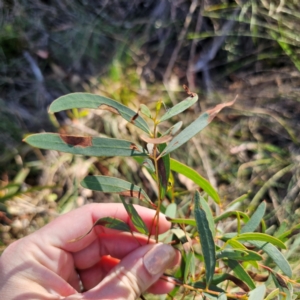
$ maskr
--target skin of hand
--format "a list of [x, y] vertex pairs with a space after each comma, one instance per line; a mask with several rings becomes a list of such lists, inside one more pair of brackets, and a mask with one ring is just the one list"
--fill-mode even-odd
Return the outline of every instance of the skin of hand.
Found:
[[[112, 230], [98, 225], [86, 236], [80, 240], [74, 242], [70, 242], [89, 231], [97, 219], [108, 216], [117, 218], [125, 222], [131, 227], [132, 231], [136, 231], [122, 204], [95, 204], [84, 206], [59, 217], [36, 232], [11, 244], [5, 250], [0, 258], [0, 295], [2, 300], [67, 299], [136, 299], [145, 291], [158, 294], [167, 293], [173, 289], [174, 285], [160, 278], [166, 269], [174, 267], [180, 263], [180, 253], [168, 245], [162, 244], [148, 243], [148, 238], [144, 236]], [[152, 226], [155, 211], [139, 206], [134, 206], [148, 228], [155, 232], [155, 226]], [[170, 224], [161, 213], [159, 220], [159, 234], [169, 230]]]

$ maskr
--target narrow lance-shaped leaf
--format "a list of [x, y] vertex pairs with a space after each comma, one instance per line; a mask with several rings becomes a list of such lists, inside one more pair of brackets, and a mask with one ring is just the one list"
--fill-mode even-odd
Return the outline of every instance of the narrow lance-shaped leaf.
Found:
[[261, 233], [243, 233], [234, 238], [235, 239], [241, 241], [246, 241], [250, 243], [251, 243], [252, 239], [254, 241], [262, 241], [273, 244], [274, 245], [283, 249], [286, 249], [286, 247], [284, 243], [278, 239], [274, 237], [267, 234]]
[[145, 200], [152, 205], [153, 204], [148, 196], [144, 190], [137, 186], [131, 183], [118, 178], [106, 176], [86, 176], [81, 183], [82, 186], [89, 189], [97, 191], [101, 191], [107, 193], [117, 193], [120, 195], [124, 196], [137, 198], [141, 200]]
[[149, 174], [154, 174], [155, 172], [155, 168], [153, 163], [151, 159], [147, 158], [143, 161], [142, 165], [151, 173]]
[[212, 281], [212, 284], [216, 285], [222, 283], [220, 282], [224, 282], [226, 280], [232, 281], [235, 285], [239, 287], [245, 291], [250, 291], [249, 287], [241, 280], [235, 276], [227, 273], [223, 273], [220, 275], [215, 275]]
[[216, 258], [218, 259], [225, 258], [229, 258], [234, 260], [249, 261], [253, 260], [256, 261], [260, 261], [264, 258], [262, 256], [254, 251], [248, 250], [249, 249], [244, 250], [240, 249], [223, 249], [225, 250], [218, 251], [216, 254]]
[[140, 105], [140, 110], [142, 114], [143, 114], [151, 119], [152, 117], [151, 112], [147, 106], [143, 104]]
[[280, 293], [280, 289], [278, 288], [274, 290], [269, 293], [266, 298], [263, 299], [266, 300], [272, 300], [276, 299], [276, 298], [279, 294]]
[[[167, 219], [176, 217], [177, 211], [177, 205], [176, 203], [172, 203], [168, 205], [164, 213]], [[171, 243], [172, 239], [172, 236], [169, 231], [168, 231], [164, 233], [159, 235], [159, 241], [162, 241], [167, 244], [167, 243]]]
[[[246, 240], [250, 243], [261, 250], [262, 250], [270, 256], [273, 260], [276, 265], [281, 269], [283, 273], [290, 277], [292, 276], [292, 272], [291, 268], [289, 264], [283, 255], [275, 246], [270, 243], [262, 241], [254, 240]], [[221, 239], [221, 240], [226, 241], [234, 247], [236, 247], [236, 242], [238, 242], [234, 239], [233, 239], [236, 235], [236, 233], [228, 233], [230, 234], [225, 234]]]
[[49, 112], [58, 112], [64, 110], [75, 108], [86, 108], [107, 110], [116, 114], [121, 115], [124, 119], [133, 124], [137, 127], [150, 134], [150, 130], [147, 123], [145, 121], [141, 116], [137, 115], [137, 113], [126, 106], [116, 101], [106, 97], [98, 95], [86, 93], [72, 93], [61, 97], [57, 99], [50, 105]]
[[229, 239], [232, 239], [242, 241], [246, 241], [250, 243], [252, 243], [252, 241], [262, 241], [266, 243], [270, 243], [283, 249], [286, 249], [286, 247], [284, 243], [278, 239], [274, 237], [267, 234], [255, 232], [256, 233], [245, 233], [237, 235], [237, 233], [227, 233], [222, 236], [222, 239], [226, 241]]
[[137, 230], [139, 232], [143, 234], [148, 235], [149, 233], [148, 229], [144, 222], [132, 204], [126, 202], [124, 198], [120, 196], [122, 202], [134, 226]]
[[269, 255], [273, 260], [275, 264], [279, 267], [282, 272], [289, 277], [292, 277], [292, 271], [290, 266], [288, 262], [280, 251], [273, 245], [272, 244], [259, 241], [251, 241], [251, 245], [252, 244]]
[[77, 136], [65, 135], [53, 133], [42, 133], [30, 135], [23, 140], [34, 147], [44, 149], [55, 150], [75, 154], [91, 156], [148, 156], [146, 150], [129, 141], [108, 138], [90, 137]]
[[214, 238], [215, 234], [215, 225], [211, 209], [208, 204], [206, 200], [200, 195], [200, 204], [203, 210], [205, 211], [206, 217], [208, 221], [209, 225], [209, 227]]
[[168, 154], [176, 149], [185, 143], [205, 128], [221, 110], [225, 107], [230, 106], [234, 104], [235, 100], [232, 101], [227, 103], [220, 104], [201, 115], [193, 122], [187, 127], [183, 130], [175, 137], [172, 140], [161, 154], [161, 156]]
[[81, 236], [69, 241], [69, 242], [73, 242], [78, 241], [82, 239], [86, 236], [92, 231], [95, 226], [101, 226], [112, 229], [129, 232], [131, 231], [129, 225], [123, 221], [116, 218], [109, 217], [105, 217], [97, 220], [93, 225], [90, 230]]
[[219, 216], [215, 217], [214, 222], [215, 220], [215, 224], [216, 223], [222, 220], [230, 217], [230, 218], [234, 216], [235, 217], [239, 216], [238, 215], [243, 218], [244, 222], [247, 222], [249, 220], [249, 216], [246, 214], [240, 211], [228, 211], [224, 213]]
[[170, 167], [172, 171], [179, 173], [185, 176], [190, 179], [200, 187], [218, 204], [220, 203], [220, 199], [218, 194], [217, 192], [207, 180], [201, 176], [201, 175], [191, 168], [185, 165], [174, 159], [170, 159]]
[[259, 225], [265, 213], [266, 208], [266, 204], [264, 200], [258, 207], [251, 217], [250, 219], [244, 226], [241, 230], [241, 234], [242, 233], [252, 232], [256, 230], [256, 229]]
[[188, 283], [188, 278], [191, 274], [191, 276], [194, 280], [195, 274], [195, 256], [193, 251], [191, 251], [187, 253], [186, 257], [186, 261], [184, 273], [184, 283]]
[[159, 123], [160, 123], [174, 116], [179, 114], [184, 111], [190, 107], [195, 103], [196, 103], [198, 99], [198, 95], [197, 94], [193, 94], [177, 104], [171, 108], [160, 118]]
[[165, 132], [161, 135], [163, 136], [170, 135], [170, 136], [174, 136], [179, 130], [182, 126], [183, 122], [181, 121], [178, 122], [172, 126]]
[[283, 241], [285, 241], [295, 235], [299, 233], [300, 228], [300, 224], [298, 224], [296, 225], [289, 230], [283, 233], [278, 235], [277, 238]]
[[171, 218], [167, 217], [167, 220], [171, 222], [171, 223], [178, 224], [182, 224], [196, 226], [196, 221], [193, 219], [187, 219], [175, 218]]
[[205, 265], [206, 281], [206, 286], [208, 287], [213, 277], [215, 269], [216, 261], [215, 245], [214, 243], [213, 236], [210, 230], [208, 221], [204, 210], [200, 206], [200, 195], [198, 191], [196, 191], [194, 199], [195, 201], [195, 205], [194, 212], [197, 225], [197, 229], [200, 239], [201, 247], [204, 258]]
[[235, 260], [228, 259], [227, 261], [224, 261], [233, 271], [237, 277], [246, 283], [250, 288], [251, 289], [255, 289], [255, 287], [256, 287], [254, 282], [252, 279], [242, 266], [241, 264], [240, 264]]

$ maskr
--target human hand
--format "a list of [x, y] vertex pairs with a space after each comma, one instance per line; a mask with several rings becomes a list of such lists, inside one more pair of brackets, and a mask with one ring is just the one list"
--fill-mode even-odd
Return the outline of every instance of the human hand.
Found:
[[[180, 259], [179, 254], [171, 246], [162, 244], [147, 244], [147, 238], [139, 235], [133, 237], [131, 234], [97, 226], [84, 238], [75, 242], [68, 242], [87, 232], [99, 218], [110, 216], [125, 221], [133, 231], [135, 230], [122, 204], [90, 204], [73, 211], [58, 218], [41, 229], [30, 235], [11, 244], [4, 252], [0, 258], [0, 294], [2, 300], [50, 299], [136, 299], [145, 291], [159, 294], [168, 292], [174, 287], [172, 283], [159, 279], [165, 270], [178, 264]], [[136, 205], [136, 209], [149, 229], [151, 229], [155, 211]], [[171, 226], [162, 214], [159, 220], [159, 234], [167, 231]], [[103, 259], [107, 254], [121, 261], [114, 268], [107, 259]], [[80, 292], [82, 284], [85, 292]]]

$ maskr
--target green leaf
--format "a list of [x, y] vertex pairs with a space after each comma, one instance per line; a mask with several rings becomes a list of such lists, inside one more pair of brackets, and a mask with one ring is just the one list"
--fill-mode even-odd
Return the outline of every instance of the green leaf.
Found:
[[[273, 260], [276, 265], [281, 269], [283, 273], [290, 277], [292, 276], [292, 272], [291, 268], [289, 264], [281, 252], [273, 245], [272, 244], [256, 240], [251, 239], [246, 241], [248, 242], [267, 253]], [[232, 241], [236, 242], [236, 239], [231, 239], [236, 236], [236, 233], [228, 233], [230, 234], [225, 234], [221, 239], [225, 241], [229, 240], [228, 241], [227, 243], [231, 244]]]
[[214, 219], [214, 222], [217, 223], [222, 220], [230, 217], [239, 215], [239, 216], [243, 218], [244, 222], [247, 222], [249, 220], [249, 216], [246, 214], [240, 211], [228, 211], [219, 216]]
[[248, 300], [263, 300], [266, 292], [266, 287], [263, 283], [262, 285], [260, 285], [249, 293], [249, 297]]
[[63, 135], [52, 133], [42, 133], [38, 134], [30, 135], [23, 140], [32, 146], [43, 149], [55, 150], [75, 154], [91, 156], [146, 156], [148, 155], [145, 149], [143, 149], [131, 142], [124, 140], [112, 139], [108, 138], [90, 137], [75, 136], [67, 135]]
[[129, 225], [123, 221], [115, 218], [109, 217], [103, 217], [105, 218], [98, 219], [94, 225], [95, 226], [99, 225], [103, 226], [107, 228], [114, 229], [116, 230], [129, 232], [131, 231]]
[[101, 218], [96, 221], [88, 232], [74, 239], [69, 241], [69, 242], [73, 242], [78, 241], [82, 239], [86, 236], [92, 231], [95, 226], [101, 226], [112, 229], [118, 230], [120, 231], [131, 232], [131, 230], [128, 224], [123, 221], [116, 218], [108, 217], [103, 217], [105, 218]]
[[141, 113], [150, 118], [150, 119], [152, 118], [151, 113], [151, 112], [147, 106], [143, 104], [141, 104], [140, 107]]
[[192, 219], [188, 219], [174, 218], [167, 218], [169, 222], [170, 221], [172, 223], [178, 224], [182, 224], [196, 226], [196, 220]]
[[188, 284], [188, 278], [190, 274], [193, 279], [195, 276], [195, 256], [193, 251], [190, 251], [186, 256], [186, 261], [184, 273], [184, 283]]
[[268, 243], [270, 243], [283, 249], [286, 249], [286, 247], [284, 243], [278, 239], [272, 236], [262, 233], [243, 233], [233, 238], [236, 240], [242, 241], [246, 241], [250, 243], [252, 243], [252, 241], [262, 241]]
[[283, 241], [284, 241], [290, 238], [294, 235], [299, 234], [300, 224], [298, 224], [294, 226], [289, 230], [283, 233], [276, 237], [280, 240]]
[[242, 289], [247, 292], [251, 290], [250, 289], [246, 283], [245, 285], [245, 282], [235, 276], [231, 274], [226, 273], [222, 273], [222, 274], [215, 275], [212, 281], [212, 284], [217, 285], [227, 280], [232, 282], [234, 283], [236, 287], [240, 287]]
[[72, 93], [61, 97], [56, 100], [50, 105], [49, 112], [58, 112], [64, 110], [75, 108], [83, 108], [100, 109], [107, 110], [120, 115], [126, 120], [141, 129], [145, 132], [150, 133], [150, 129], [145, 121], [142, 117], [138, 116], [136, 112], [132, 110], [120, 103], [114, 100], [98, 95], [86, 93]]
[[242, 266], [243, 265], [239, 264], [236, 260], [227, 259], [229, 260], [223, 262], [226, 264], [232, 269], [236, 276], [249, 286], [250, 289], [255, 289], [255, 287], [256, 287], [254, 282], [250, 276], [245, 270]]
[[166, 216], [172, 218], [176, 217], [177, 211], [177, 205], [176, 203], [172, 203], [168, 205], [166, 209], [165, 214]]
[[132, 204], [126, 202], [124, 198], [120, 196], [122, 202], [132, 222], [134, 226], [137, 230], [139, 232], [146, 235], [149, 235], [149, 232], [147, 227], [142, 219]]
[[[172, 203], [168, 205], [164, 213], [167, 219], [176, 217], [177, 211], [177, 205], [174, 203]], [[162, 241], [167, 244], [172, 242], [172, 235], [168, 234], [171, 233], [168, 231], [164, 233], [159, 235], [159, 241]]]
[[174, 159], [170, 159], [170, 167], [172, 171], [179, 173], [185, 176], [190, 179], [196, 184], [202, 188], [217, 204], [220, 204], [220, 199], [218, 194], [216, 191], [209, 182], [194, 170], [186, 165], [181, 163]]
[[251, 217], [250, 219], [244, 226], [241, 230], [241, 234], [242, 233], [252, 232], [256, 230], [256, 229], [259, 225], [265, 213], [266, 209], [266, 204], [264, 200], [258, 207]]
[[169, 135], [174, 136], [179, 130], [182, 126], [183, 123], [184, 122], [180, 121], [178, 122], [172, 126], [165, 132], [161, 135], [164, 136]]
[[227, 106], [231, 106], [234, 102], [235, 100], [232, 101], [227, 103], [220, 104], [204, 113], [201, 115], [187, 127], [182, 131], [174, 138], [172, 140], [161, 154], [161, 156], [167, 155], [168, 154], [178, 148], [189, 140], [194, 136], [204, 129], [213, 119], [217, 114], [220, 111], [225, 107]]
[[149, 174], [155, 174], [155, 168], [153, 163], [151, 159], [147, 158], [143, 161], [142, 165], [151, 173]]
[[263, 299], [265, 300], [274, 300], [274, 298], [278, 296], [280, 292], [279, 288], [276, 289], [270, 292], [270, 294], [268, 294], [266, 298]]
[[247, 250], [247, 247], [243, 245], [243, 244], [238, 241], [233, 239], [229, 239], [226, 243], [227, 244], [233, 248], [236, 249]]
[[215, 246], [212, 233], [209, 227], [209, 223], [206, 215], [204, 210], [200, 206], [200, 193], [196, 190], [195, 197], [195, 205], [194, 212], [197, 225], [197, 230], [200, 238], [200, 242], [205, 264], [206, 281], [207, 287], [208, 287], [213, 277], [216, 263], [216, 259]]
[[160, 123], [174, 116], [179, 114], [187, 109], [193, 105], [198, 99], [198, 95], [194, 94], [195, 95], [191, 97], [188, 97], [171, 108], [160, 118], [159, 123]]
[[223, 258], [227, 258], [235, 260], [244, 261], [252, 261], [250, 260], [256, 261], [260, 261], [264, 258], [262, 256], [254, 251], [249, 250], [233, 249], [223, 249], [225, 250], [218, 251], [216, 254], [216, 258], [219, 259]]
[[89, 189], [97, 191], [101, 191], [105, 193], [117, 193], [120, 195], [124, 196], [137, 198], [141, 200], [145, 200], [152, 205], [152, 203], [150, 199], [143, 189], [131, 183], [114, 177], [104, 176], [86, 176], [81, 183], [82, 186]]
[[208, 204], [206, 200], [200, 194], [200, 205], [203, 209], [205, 212], [209, 225], [209, 227], [214, 238], [215, 234], [215, 225], [214, 220], [211, 209]]
[[292, 276], [292, 272], [291, 268], [289, 264], [281, 252], [273, 245], [272, 244], [259, 241], [251, 241], [251, 245], [252, 244], [269, 255], [273, 260], [275, 264], [279, 267], [284, 274], [291, 278]]

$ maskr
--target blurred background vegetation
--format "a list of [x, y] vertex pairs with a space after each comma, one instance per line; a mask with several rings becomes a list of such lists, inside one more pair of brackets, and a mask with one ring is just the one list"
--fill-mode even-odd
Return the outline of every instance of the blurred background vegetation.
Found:
[[[25, 134], [52, 131], [64, 133], [97, 135], [139, 140], [139, 132], [119, 118], [106, 111], [73, 111], [48, 116], [47, 109], [52, 101], [64, 94], [81, 91], [99, 94], [115, 99], [136, 110], [142, 102], [152, 108], [157, 100], [162, 99], [168, 108], [186, 97], [181, 84], [186, 84], [201, 97], [198, 104], [179, 118], [187, 125], [203, 111], [217, 104], [231, 100], [239, 93], [239, 97], [233, 108], [224, 110], [205, 131], [174, 153], [174, 157], [193, 167], [217, 188], [224, 204], [244, 194], [240, 209], [246, 209], [249, 204], [255, 206], [265, 199], [268, 205], [267, 223], [271, 230], [282, 224], [296, 224], [300, 214], [300, 153], [299, 149], [300, 137], [300, 40], [298, 31], [300, 27], [300, 5], [298, 0], [128, 0], [72, 0], [1, 0], [0, 5], [0, 233], [1, 251], [9, 243], [39, 228], [59, 214], [89, 202], [111, 201], [110, 196], [82, 189], [77, 183], [88, 173], [122, 177], [137, 184], [143, 183], [150, 195], [154, 197], [150, 175], [132, 159], [75, 157], [69, 154], [33, 149], [21, 142]], [[174, 180], [181, 189], [194, 189], [190, 182], [180, 176]], [[191, 197], [183, 195], [175, 201], [186, 203]], [[300, 241], [294, 231], [296, 248]]]

